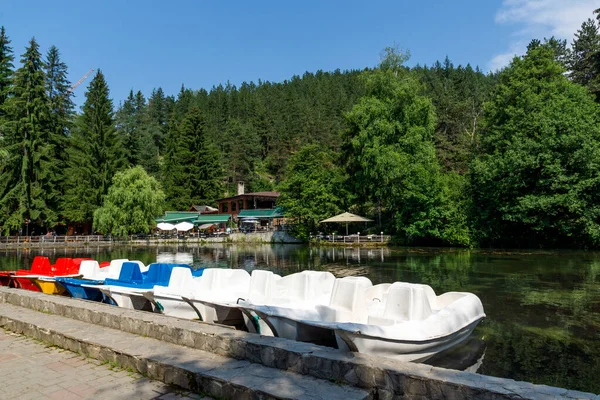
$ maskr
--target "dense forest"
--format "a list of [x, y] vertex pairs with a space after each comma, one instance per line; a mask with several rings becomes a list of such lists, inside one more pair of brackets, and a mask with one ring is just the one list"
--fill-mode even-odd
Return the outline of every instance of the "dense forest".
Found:
[[108, 195], [112, 185], [130, 179], [117, 173], [136, 167], [132, 177], [157, 180], [145, 186], [165, 193], [156, 209], [188, 209], [191, 204], [214, 205], [217, 198], [233, 194], [237, 181], [244, 181], [249, 191], [281, 190], [280, 203], [301, 237], [333, 227], [319, 226], [318, 221], [346, 209], [375, 219], [373, 230], [392, 233], [400, 244], [541, 247], [600, 247], [600, 22], [590, 18], [582, 24], [571, 44], [554, 38], [532, 41], [525, 55], [516, 58], [503, 70], [488, 74], [470, 65], [454, 65], [449, 58], [429, 66], [407, 67], [408, 54], [395, 46], [383, 50], [380, 65], [362, 70], [307, 73], [279, 83], [261, 81], [196, 90], [182, 86], [177, 96], [167, 96], [159, 86], [148, 95], [134, 90], [116, 106], [111, 98], [107, 79], [99, 69], [88, 85], [82, 110], [75, 110], [72, 87], [58, 49], [53, 46], [43, 56], [37, 41], [32, 39], [18, 61], [4, 27], [0, 31], [0, 225], [4, 235], [22, 231], [25, 223], [38, 233], [76, 223], [103, 231], [97, 211], [119, 202], [116, 188]]

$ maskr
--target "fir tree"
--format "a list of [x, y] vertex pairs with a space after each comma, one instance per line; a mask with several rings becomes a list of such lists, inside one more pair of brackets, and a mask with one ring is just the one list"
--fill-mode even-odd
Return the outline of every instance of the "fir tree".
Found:
[[570, 73], [570, 77], [573, 81], [589, 88], [591, 92], [595, 94], [598, 102], [600, 99], [600, 35], [597, 23], [591, 19], [587, 19], [582, 25], [576, 34], [572, 44], [572, 53], [569, 65]]
[[116, 119], [117, 133], [119, 136], [123, 146], [125, 157], [130, 166], [135, 166], [138, 162], [139, 146], [137, 135], [138, 137], [138, 127], [137, 123], [135, 98], [132, 90], [131, 90], [128, 97], [116, 113]]
[[0, 124], [4, 113], [3, 106], [8, 97], [11, 84], [11, 79], [13, 72], [13, 63], [14, 58], [11, 46], [9, 46], [11, 42], [6, 34], [4, 26], [0, 27]]
[[192, 107], [178, 129], [178, 133], [170, 132], [167, 141], [168, 145], [163, 174], [165, 178], [167, 201], [175, 209], [186, 209], [192, 204], [214, 204], [216, 199], [222, 196], [222, 170], [219, 150], [214, 144], [210, 142], [206, 130], [206, 121], [204, 116], [198, 108]]
[[86, 100], [82, 108], [83, 114], [78, 118], [70, 143], [70, 148], [68, 154], [68, 167], [66, 173], [66, 187], [63, 206], [63, 213], [69, 220], [74, 222], [91, 223], [95, 209], [102, 205], [104, 197], [108, 191], [114, 174], [123, 168], [126, 163], [124, 158], [120, 141], [115, 129], [112, 101], [109, 97], [109, 89], [102, 73], [99, 69], [86, 91]]
[[[46, 89], [49, 102], [50, 116], [50, 142], [53, 146], [56, 170], [52, 173], [55, 178], [55, 186], [60, 195], [64, 194], [64, 178], [63, 173], [66, 162], [66, 154], [67, 142], [74, 114], [74, 104], [72, 100], [72, 94], [70, 90], [70, 83], [67, 78], [67, 67], [65, 63], [61, 61], [58, 49], [52, 45], [47, 54], [45, 67], [46, 73]], [[52, 206], [56, 210], [58, 206], [55, 200]]]
[[45, 84], [46, 77], [43, 68], [43, 63], [37, 42], [32, 38], [21, 59], [22, 67], [16, 71], [11, 95], [7, 100], [4, 108], [7, 114], [3, 128], [5, 145], [8, 157], [0, 172], [0, 219], [5, 231], [18, 229], [27, 219], [39, 225], [53, 226], [57, 220], [57, 215], [51, 206], [56, 200], [57, 195], [55, 186], [56, 178], [53, 174], [56, 170], [53, 147], [51, 143], [51, 122], [49, 116], [49, 104]]

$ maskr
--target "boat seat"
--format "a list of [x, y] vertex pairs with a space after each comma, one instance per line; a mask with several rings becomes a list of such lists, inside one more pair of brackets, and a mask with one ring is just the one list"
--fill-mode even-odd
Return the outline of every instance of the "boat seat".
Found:
[[368, 312], [368, 316], [383, 316], [386, 301], [389, 290], [392, 284], [390, 283], [381, 284], [375, 285], [365, 289], [365, 301], [367, 302]]
[[173, 264], [159, 263], [154, 263], [149, 265], [149, 269], [143, 276], [143, 281], [146, 283], [150, 283], [152, 282], [158, 285], [168, 286], [169, 281], [173, 266]]
[[74, 271], [73, 274], [78, 274], [82, 262], [85, 261], [94, 260], [90, 258], [73, 258]]
[[51, 275], [51, 266], [50, 261], [48, 257], [40, 256], [36, 256], [33, 261], [31, 269], [28, 273], [44, 275]]
[[83, 260], [80, 265], [78, 273], [85, 279], [95, 280], [100, 278], [102, 274], [100, 272], [100, 267], [98, 262], [94, 260]]
[[246, 270], [240, 269], [206, 268], [203, 272], [202, 276], [198, 281], [199, 283], [195, 290], [195, 294], [202, 296], [209, 292], [221, 291], [226, 290], [230, 292], [239, 292], [247, 290], [250, 280], [250, 275]]
[[289, 275], [277, 280], [274, 286], [274, 291], [271, 303], [278, 305], [286, 304], [286, 307], [311, 307], [317, 304], [323, 304], [327, 303], [332, 291], [335, 278], [332, 273], [319, 271], [304, 271]]
[[153, 290], [155, 294], [176, 295], [181, 295], [193, 291], [194, 287], [194, 277], [191, 268], [187, 267], [177, 266], [172, 268], [169, 282], [167, 286], [161, 285], [155, 285]]
[[149, 265], [147, 266], [142, 262], [138, 260], [129, 260], [129, 262], [133, 262], [138, 264], [142, 273], [147, 272], [149, 269]]
[[58, 258], [52, 266], [51, 271], [52, 271], [52, 275], [64, 275], [74, 273], [70, 271], [72, 271], [74, 267], [73, 260], [72, 258]]
[[105, 280], [105, 285], [109, 285], [113, 284], [118, 285], [121, 283], [142, 283], [143, 277], [138, 264], [133, 262], [123, 262], [120, 269], [119, 279], [107, 278]]
[[366, 297], [366, 290], [373, 286], [371, 281], [365, 277], [346, 277], [336, 279], [333, 288], [330, 301], [328, 305], [321, 305], [317, 306], [317, 310], [321, 318], [324, 322], [346, 322], [365, 323], [368, 317], [368, 303]]
[[369, 324], [385, 326], [394, 324], [400, 322], [422, 320], [430, 316], [433, 312], [428, 295], [427, 285], [413, 284], [402, 282], [395, 282], [389, 289], [382, 317], [373, 316], [369, 316], [368, 322]]
[[249, 299], [243, 299], [245, 300], [249, 300], [256, 304], [257, 303], [263, 303], [270, 300], [272, 296], [274, 286], [276, 281], [281, 278], [279, 275], [275, 274], [271, 271], [261, 270], [252, 270], [248, 293]]
[[123, 263], [130, 261], [127, 259], [113, 259], [115, 260], [111, 260], [110, 264], [107, 268], [107, 271], [102, 271], [106, 278], [114, 279], [118, 279], [119, 278]]

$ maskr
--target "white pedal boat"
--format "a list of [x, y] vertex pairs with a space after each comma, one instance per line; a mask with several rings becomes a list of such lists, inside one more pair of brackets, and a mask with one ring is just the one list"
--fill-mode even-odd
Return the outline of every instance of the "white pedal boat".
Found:
[[244, 305], [255, 313], [271, 328], [273, 335], [292, 339], [313, 342], [333, 331], [339, 349], [387, 357], [405, 361], [421, 361], [466, 339], [485, 315], [480, 299], [472, 293], [451, 292], [436, 296], [430, 286], [399, 282], [374, 286], [366, 277], [347, 277], [335, 280], [329, 304], [318, 304], [311, 308], [303, 308], [280, 306], [275, 303], [267, 305]]
[[[328, 304], [335, 280], [333, 273], [317, 271], [303, 271], [292, 274], [275, 281], [270, 298], [264, 298], [262, 302], [256, 302], [251, 298], [239, 301], [238, 306], [244, 314], [247, 329], [252, 332], [252, 323], [256, 328], [256, 332], [268, 336], [276, 336], [294, 340], [323, 344], [323, 340], [327, 333], [320, 329], [307, 324], [298, 323], [296, 319], [285, 317], [285, 311], [292, 310], [298, 315], [303, 315], [319, 305]], [[271, 313], [267, 319], [263, 310], [277, 308], [279, 312]]]
[[262, 328], [269, 329], [252, 311], [244, 313], [244, 309], [239, 306], [239, 302], [248, 299], [261, 303], [272, 298], [275, 284], [282, 277], [270, 271], [260, 270], [253, 270], [250, 276], [245, 270], [230, 270], [214, 268], [205, 270], [200, 280], [196, 292], [184, 297], [187, 302], [196, 310], [198, 315], [203, 321], [228, 325], [245, 326], [249, 332], [260, 333]]
[[191, 268], [174, 267], [172, 271], [170, 280], [168, 286], [155, 285], [152, 290], [146, 290], [141, 293], [153, 306], [153, 311], [157, 312], [170, 316], [186, 319], [199, 319], [198, 315], [195, 309], [187, 302], [182, 299], [182, 296], [191, 296], [202, 276], [198, 277], [193, 277]]
[[242, 326], [245, 324], [241, 311], [235, 307], [219, 306], [222, 305], [235, 304], [240, 297], [246, 295], [251, 281], [251, 276], [247, 271], [240, 269], [207, 268], [197, 282], [192, 292], [187, 295], [182, 295], [182, 299], [188, 303], [195, 311], [198, 317], [201, 321], [226, 325], [237, 326]]

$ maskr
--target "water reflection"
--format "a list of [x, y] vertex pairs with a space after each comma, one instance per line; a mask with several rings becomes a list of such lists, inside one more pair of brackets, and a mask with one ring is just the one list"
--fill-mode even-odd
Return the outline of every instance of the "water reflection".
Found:
[[0, 253], [1, 269], [17, 269], [30, 264], [34, 255], [43, 254], [53, 259], [64, 256], [92, 256], [100, 261], [121, 258], [139, 259], [145, 263], [157, 261], [192, 262], [196, 266], [253, 269], [269, 269], [283, 276], [306, 269], [327, 270], [338, 276], [361, 275], [370, 278], [374, 284], [396, 281], [427, 283], [438, 293], [450, 291], [471, 291], [482, 299], [487, 316], [466, 343], [428, 361], [434, 365], [476, 371], [480, 373], [600, 393], [600, 381], [596, 376], [600, 368], [600, 258], [598, 253], [584, 252], [504, 252], [440, 249], [411, 249], [317, 248], [289, 245], [229, 245], [223, 244], [200, 247], [119, 248], [51, 249]]

